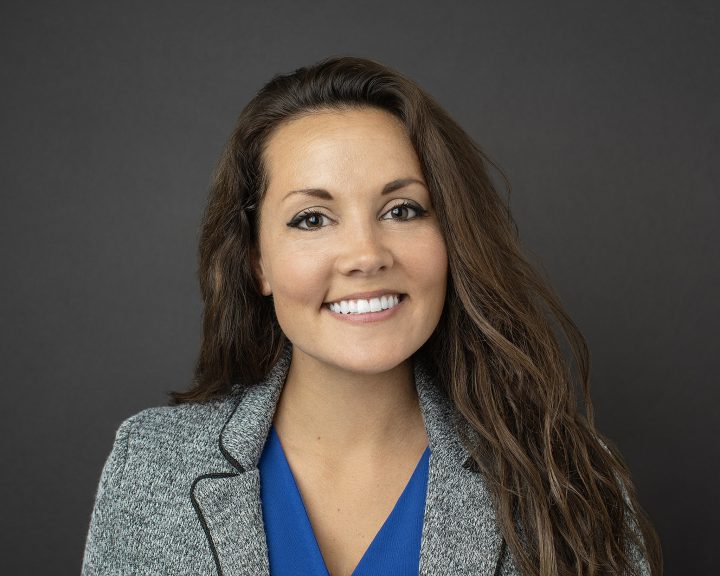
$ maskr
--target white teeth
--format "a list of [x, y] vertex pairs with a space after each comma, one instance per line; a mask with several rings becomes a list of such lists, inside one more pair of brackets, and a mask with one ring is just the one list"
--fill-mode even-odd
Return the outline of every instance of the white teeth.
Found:
[[329, 305], [332, 310], [337, 313], [348, 314], [362, 314], [370, 312], [378, 312], [396, 306], [399, 302], [399, 295], [383, 295], [382, 297], [365, 300], [361, 299], [359, 300], [341, 301], [337, 303], [333, 303]]

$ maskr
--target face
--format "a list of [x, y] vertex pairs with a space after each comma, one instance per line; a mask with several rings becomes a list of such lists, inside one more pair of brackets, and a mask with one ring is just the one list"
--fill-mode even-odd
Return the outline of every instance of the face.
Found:
[[[262, 201], [256, 269], [264, 295], [272, 294], [278, 322], [298, 354], [304, 354], [321, 363], [351, 372], [373, 374], [390, 370], [405, 361], [426, 342], [437, 325], [443, 310], [447, 275], [447, 252], [417, 156], [401, 122], [389, 112], [368, 108], [349, 111], [323, 111], [292, 120], [276, 129], [268, 140], [264, 158], [268, 174], [268, 187]], [[390, 296], [399, 295], [399, 304], [384, 311], [373, 311], [388, 304], [384, 299], [374, 300], [369, 293], [379, 292]], [[328, 304], [344, 300], [339, 312], [332, 310]]]

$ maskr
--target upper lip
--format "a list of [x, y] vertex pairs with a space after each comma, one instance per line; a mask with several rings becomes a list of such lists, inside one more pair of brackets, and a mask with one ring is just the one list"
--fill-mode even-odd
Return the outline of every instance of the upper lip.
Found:
[[390, 295], [394, 294], [401, 295], [402, 293], [396, 290], [390, 289], [381, 289], [379, 290], [353, 293], [334, 300], [327, 301], [326, 303], [336, 303], [342, 301], [377, 298], [383, 295]]

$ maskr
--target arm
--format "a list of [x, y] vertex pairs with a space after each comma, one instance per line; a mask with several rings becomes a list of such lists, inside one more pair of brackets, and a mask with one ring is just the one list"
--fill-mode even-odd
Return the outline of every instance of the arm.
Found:
[[123, 519], [122, 505], [123, 495], [121, 488], [128, 453], [129, 437], [135, 416], [122, 422], [116, 433], [114, 444], [102, 471], [96, 495], [87, 536], [82, 567], [82, 576], [118, 574], [121, 566], [121, 556], [118, 546], [117, 538], [119, 530], [127, 523]]
[[[637, 514], [633, 507], [628, 488], [623, 481], [618, 479], [620, 483], [623, 497], [626, 507], [626, 521], [630, 532], [637, 538], [638, 542], [636, 542], [631, 538], [626, 538], [626, 551], [637, 576], [653, 576], [648, 559], [643, 552], [641, 546], [645, 546], [645, 543]], [[614, 454], [603, 439], [598, 438], [601, 444], [609, 453]]]
[[[636, 542], [630, 541], [626, 544], [628, 554], [638, 575], [641, 576], [651, 576], [651, 571], [648, 560]], [[629, 515], [628, 522], [630, 526], [630, 530], [643, 544], [645, 544], [636, 513], [633, 509], [626, 490], [623, 485], [623, 492]]]

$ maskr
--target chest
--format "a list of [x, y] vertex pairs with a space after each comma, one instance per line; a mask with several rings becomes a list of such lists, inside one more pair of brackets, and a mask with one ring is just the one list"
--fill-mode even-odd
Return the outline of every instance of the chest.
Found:
[[391, 460], [383, 465], [373, 467], [358, 465], [336, 469], [311, 463], [292, 455], [288, 455], [288, 463], [292, 471], [316, 540], [331, 576], [350, 576], [382, 529], [399, 503], [401, 497], [408, 497], [407, 488], [411, 480], [417, 482], [416, 468], [425, 451], [425, 447], [420, 444], [399, 460]]

